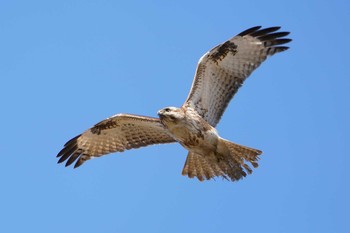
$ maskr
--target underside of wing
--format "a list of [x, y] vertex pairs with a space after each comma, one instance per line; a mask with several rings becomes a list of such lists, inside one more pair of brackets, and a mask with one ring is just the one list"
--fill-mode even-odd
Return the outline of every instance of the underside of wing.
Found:
[[121, 152], [125, 150], [156, 144], [176, 142], [173, 138], [169, 136], [158, 118], [154, 118], [127, 114], [118, 114], [102, 121], [80, 135], [73, 138], [66, 143], [63, 148], [58, 154], [59, 159], [58, 163], [66, 161], [66, 167], [77, 161], [74, 167], [78, 167], [88, 160], [94, 157], [99, 157], [114, 152]]
[[194, 80], [188, 97], [184, 104], [184, 107], [190, 107], [194, 109], [209, 123], [215, 127], [219, 121], [229, 102], [247, 77], [269, 56], [279, 52], [285, 51], [289, 48], [281, 45], [291, 42], [291, 39], [285, 38], [290, 32], [277, 32], [281, 27], [273, 27], [262, 29], [258, 26], [244, 31], [224, 43], [217, 46], [201, 57], [198, 64]]

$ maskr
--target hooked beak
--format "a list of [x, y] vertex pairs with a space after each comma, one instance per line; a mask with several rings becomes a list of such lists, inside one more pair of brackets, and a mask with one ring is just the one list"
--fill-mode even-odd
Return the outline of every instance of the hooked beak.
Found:
[[162, 109], [157, 112], [157, 113], [159, 117], [163, 116], [164, 112], [164, 110]]

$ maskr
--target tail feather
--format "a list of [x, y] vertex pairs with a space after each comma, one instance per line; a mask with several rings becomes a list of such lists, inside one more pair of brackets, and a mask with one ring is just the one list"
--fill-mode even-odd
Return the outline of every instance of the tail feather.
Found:
[[259, 155], [262, 154], [262, 151], [244, 146], [222, 139], [221, 138], [221, 142], [227, 147], [230, 152], [230, 156], [242, 166], [246, 169], [249, 174], [250, 174], [252, 170], [249, 167], [245, 162], [246, 161], [250, 162], [254, 168], [258, 168], [258, 163]]
[[205, 178], [207, 174], [205, 166], [205, 164], [202, 164], [200, 161], [200, 157], [196, 156], [190, 156], [193, 157], [194, 161], [194, 166], [196, 171], [196, 175], [200, 181], [203, 181]]
[[194, 156], [190, 156], [190, 153], [189, 156], [187, 156], [184, 168], [183, 169], [183, 173], [187, 173], [185, 174], [188, 175], [189, 178], [192, 178], [196, 176], [197, 174], [196, 170], [197, 166], [194, 161]]
[[220, 139], [218, 147], [218, 151], [205, 156], [191, 152], [189, 152], [182, 172], [183, 175], [186, 175], [191, 178], [196, 177], [201, 181], [210, 179], [214, 177], [218, 177], [220, 176], [228, 180], [234, 181], [239, 180], [247, 175], [252, 173], [252, 170], [246, 162], [247, 161], [251, 163], [254, 168], [258, 167], [258, 157], [262, 152], [259, 150], [236, 144], [232, 142], [222, 139]]
[[221, 170], [218, 165], [219, 164], [211, 163], [206, 158], [201, 155], [191, 152], [189, 152], [182, 172], [182, 175], [186, 175], [190, 178], [196, 177], [201, 181], [208, 180], [212, 178], [213, 177], [222, 175], [221, 174]]

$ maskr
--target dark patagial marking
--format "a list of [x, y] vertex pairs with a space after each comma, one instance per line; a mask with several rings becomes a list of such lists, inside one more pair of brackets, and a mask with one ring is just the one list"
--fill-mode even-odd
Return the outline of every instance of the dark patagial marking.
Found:
[[220, 62], [230, 51], [234, 56], [237, 52], [237, 45], [230, 41], [228, 41], [222, 44], [223, 45], [218, 46], [217, 51], [216, 51], [212, 54], [210, 56], [217, 64], [219, 60]]
[[215, 155], [217, 163], [220, 163], [220, 161], [225, 161], [225, 156], [223, 154], [216, 152], [215, 151]]
[[102, 121], [94, 126], [91, 130], [90, 129], [91, 133], [95, 134], [100, 135], [102, 130], [114, 128], [118, 126], [120, 126], [115, 121], [107, 119], [108, 120]]

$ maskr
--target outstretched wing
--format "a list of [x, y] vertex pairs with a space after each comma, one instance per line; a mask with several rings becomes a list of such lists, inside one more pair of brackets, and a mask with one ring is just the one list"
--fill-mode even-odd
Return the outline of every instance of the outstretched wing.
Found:
[[118, 114], [100, 122], [80, 135], [77, 136], [67, 142], [62, 150], [58, 154], [59, 159], [58, 164], [68, 159], [66, 166], [70, 165], [77, 160], [74, 167], [78, 167], [93, 157], [99, 157], [114, 152], [121, 152], [129, 149], [142, 147], [154, 144], [169, 143], [176, 141], [170, 136], [169, 136], [158, 118], [154, 118], [127, 114]]
[[279, 46], [292, 40], [284, 37], [290, 32], [276, 32], [281, 27], [273, 27], [262, 29], [259, 25], [242, 32], [236, 36], [212, 49], [200, 58], [193, 83], [188, 97], [183, 106], [193, 108], [209, 123], [214, 127], [219, 121], [229, 102], [247, 77], [269, 56], [279, 52], [285, 51], [289, 47]]

